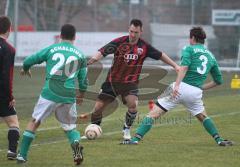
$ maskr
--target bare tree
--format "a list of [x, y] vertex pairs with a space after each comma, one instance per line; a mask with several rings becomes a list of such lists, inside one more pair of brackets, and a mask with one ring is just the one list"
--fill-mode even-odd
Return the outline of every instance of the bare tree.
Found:
[[0, 3], [0, 15], [4, 15], [6, 10], [6, 8], [7, 0], [1, 0]]
[[61, 23], [68, 23], [77, 15], [78, 15], [81, 10], [82, 7], [83, 9], [85, 4], [86, 6], [86, 0], [70, 0], [72, 1], [66, 0], [21, 0], [20, 7], [20, 8], [26, 15], [31, 21], [34, 26], [35, 24], [35, 29], [38, 30], [58, 30]]

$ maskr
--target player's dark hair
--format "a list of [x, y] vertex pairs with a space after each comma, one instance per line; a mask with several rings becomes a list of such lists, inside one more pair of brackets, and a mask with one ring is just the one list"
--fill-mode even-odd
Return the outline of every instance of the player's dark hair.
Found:
[[138, 27], [138, 25], [141, 29], [142, 27], [142, 21], [138, 19], [132, 19], [130, 23], [130, 25], [135, 25], [133, 26]]
[[202, 27], [193, 27], [190, 31], [190, 38], [194, 37], [197, 43], [205, 44], [203, 43], [205, 43], [206, 35], [206, 34]]
[[4, 34], [8, 32], [9, 31], [11, 26], [11, 22], [9, 18], [6, 16], [0, 16], [0, 34]]
[[76, 32], [76, 30], [74, 26], [70, 24], [66, 24], [62, 26], [61, 29], [61, 38], [67, 40], [73, 40], [75, 36]]

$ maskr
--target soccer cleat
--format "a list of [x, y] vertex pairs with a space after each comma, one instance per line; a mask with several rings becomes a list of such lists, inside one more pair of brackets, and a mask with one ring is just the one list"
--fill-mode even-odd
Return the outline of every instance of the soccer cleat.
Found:
[[123, 140], [120, 144], [125, 145], [137, 145], [138, 143], [138, 141], [127, 140]]
[[27, 161], [24, 157], [19, 154], [18, 154], [16, 158], [18, 164], [26, 163]]
[[232, 146], [233, 144], [233, 142], [228, 140], [222, 140], [217, 143], [219, 146]]
[[9, 150], [8, 149], [7, 155], [7, 159], [10, 160], [15, 160], [17, 156], [17, 153], [13, 152]]
[[126, 140], [130, 140], [131, 138], [130, 129], [128, 128], [124, 128], [126, 129], [123, 129], [122, 133], [123, 131], [123, 139]]
[[74, 141], [74, 144], [73, 142], [71, 146], [73, 151], [73, 156], [75, 165], [80, 165], [82, 163], [83, 159], [83, 152], [82, 154], [83, 147], [80, 145], [79, 141], [75, 140], [77, 141]]

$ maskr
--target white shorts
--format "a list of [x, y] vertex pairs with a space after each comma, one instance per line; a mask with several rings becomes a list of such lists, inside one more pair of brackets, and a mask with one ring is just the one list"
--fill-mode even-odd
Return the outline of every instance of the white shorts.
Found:
[[183, 104], [192, 115], [194, 116], [198, 114], [203, 112], [205, 109], [203, 105], [202, 96], [202, 91], [200, 88], [193, 86], [190, 85], [183, 82], [182, 81], [179, 88], [179, 92], [180, 94], [178, 98], [174, 99], [171, 94], [175, 83], [176, 82], [172, 83], [160, 97], [158, 100], [159, 105], [168, 111], [176, 107], [176, 105], [181, 104]]
[[36, 121], [40, 121], [41, 122], [46, 118], [53, 112], [55, 112], [55, 115], [56, 117], [61, 123], [62, 128], [66, 131], [72, 130], [72, 129], [76, 128], [76, 124], [74, 124], [76, 121], [77, 116], [76, 107], [76, 103], [57, 103], [46, 99], [41, 96], [40, 96], [37, 103], [34, 108], [34, 110], [32, 116]]

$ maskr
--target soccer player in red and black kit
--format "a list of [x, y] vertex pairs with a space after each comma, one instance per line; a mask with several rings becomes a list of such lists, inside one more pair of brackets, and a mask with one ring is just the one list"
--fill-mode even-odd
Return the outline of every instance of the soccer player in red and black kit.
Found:
[[9, 128], [8, 135], [8, 141], [9, 141], [7, 157], [10, 160], [16, 159], [17, 153], [16, 153], [19, 137], [19, 127], [18, 118], [14, 107], [15, 103], [15, 100], [12, 94], [13, 71], [14, 65], [15, 49], [6, 41], [9, 36], [10, 32], [11, 22], [9, 18], [5, 16], [0, 16], [0, 117], [5, 121]]
[[133, 19], [130, 23], [128, 36], [123, 36], [112, 41], [104, 46], [88, 61], [88, 65], [93, 64], [93, 63], [110, 54], [114, 54], [114, 59], [111, 67], [109, 71], [105, 82], [102, 84], [101, 91], [96, 102], [91, 118], [92, 123], [100, 125], [101, 123], [103, 110], [104, 110], [106, 106], [113, 102], [117, 95], [121, 95], [123, 103], [127, 106], [128, 110], [126, 113], [124, 126], [123, 129], [123, 136], [124, 140], [131, 140], [130, 129], [136, 117], [137, 113], [138, 91], [138, 82], [144, 60], [148, 57], [157, 60], [161, 60], [167, 64], [171, 65], [178, 72], [179, 66], [163, 52], [159, 51], [149, 44], [142, 39], [140, 37], [142, 33], [142, 24], [141, 20]]

